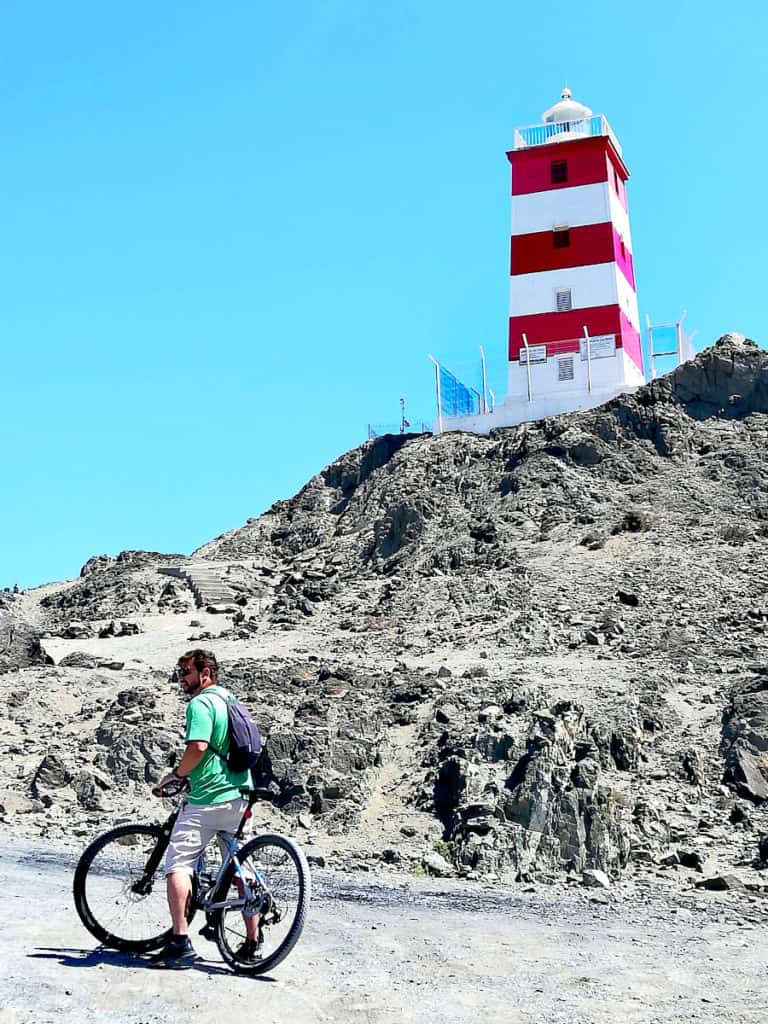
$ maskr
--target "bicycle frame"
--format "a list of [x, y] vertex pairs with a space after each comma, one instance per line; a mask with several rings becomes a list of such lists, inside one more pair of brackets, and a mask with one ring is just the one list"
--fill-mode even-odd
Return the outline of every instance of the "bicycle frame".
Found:
[[[231, 909], [244, 908], [256, 898], [249, 881], [246, 877], [238, 857], [239, 847], [237, 836], [225, 839], [219, 832], [218, 837], [225, 842], [227, 847], [227, 855], [222, 857], [222, 862], [215, 878], [205, 894], [198, 894], [197, 903], [200, 908], [207, 913], [222, 909]], [[212, 898], [217, 892], [226, 872], [229, 868], [230, 864], [234, 865], [235, 873], [244, 892], [236, 899], [229, 899], [217, 901]], [[254, 871], [255, 881], [260, 889], [264, 889], [263, 881], [258, 872]]]
[[[255, 800], [252, 795], [234, 835], [225, 837], [224, 833], [217, 833], [217, 837], [227, 846], [227, 852], [212, 883], [204, 893], [198, 893], [195, 901], [198, 907], [207, 914], [218, 910], [243, 908], [243, 913], [247, 916], [257, 916], [264, 901], [263, 897], [257, 909], [250, 914], [245, 908], [256, 901], [256, 896], [238, 858], [239, 844], [243, 837], [243, 830], [246, 823], [252, 816], [252, 807]], [[132, 887], [138, 894], [145, 895], [167, 849], [172, 831], [181, 809], [177, 808], [168, 818], [162, 826], [162, 841], [157, 844], [146, 863], [142, 877]], [[242, 888], [242, 893], [235, 899], [216, 901], [212, 898], [217, 892], [230, 864], [234, 865], [235, 873]], [[257, 889], [266, 894], [267, 890], [259, 873], [254, 868], [253, 872]], [[202, 852], [195, 872], [198, 876], [202, 858]]]

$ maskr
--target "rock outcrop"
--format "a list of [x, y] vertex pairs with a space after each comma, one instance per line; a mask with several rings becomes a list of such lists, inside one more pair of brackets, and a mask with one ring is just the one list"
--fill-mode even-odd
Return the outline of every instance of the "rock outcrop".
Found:
[[381, 437], [347, 453], [317, 475], [294, 497], [186, 556], [136, 552], [90, 558], [77, 581], [0, 598], [0, 716], [5, 716], [1, 786], [8, 819], [24, 829], [54, 827], [57, 813], [80, 829], [94, 812], [116, 813], [120, 792], [135, 806], [178, 752], [182, 707], [164, 681], [181, 645], [213, 647], [220, 655], [228, 684], [254, 707], [268, 737], [263, 780], [273, 793], [273, 810], [315, 832], [405, 867], [506, 879], [562, 875], [614, 878], [626, 869], [676, 877], [718, 857], [725, 867], [759, 861], [758, 838], [768, 831], [768, 557], [768, 354], [741, 336], [729, 335], [670, 375], [601, 407], [479, 436], [460, 434]]

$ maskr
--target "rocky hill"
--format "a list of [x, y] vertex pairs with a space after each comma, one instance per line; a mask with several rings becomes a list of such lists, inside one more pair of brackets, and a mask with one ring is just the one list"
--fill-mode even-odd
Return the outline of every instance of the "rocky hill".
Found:
[[3, 598], [0, 608], [0, 797], [6, 830], [85, 838], [113, 819], [152, 812], [146, 789], [178, 752], [183, 707], [166, 677], [178, 654], [193, 645], [212, 647], [223, 662], [228, 683], [253, 706], [269, 734], [265, 772], [274, 800], [262, 813], [301, 833], [319, 860], [366, 868], [375, 862], [483, 878], [561, 877], [593, 868], [667, 883], [762, 886], [768, 851], [768, 557], [768, 354], [739, 335], [728, 335], [676, 372], [597, 409], [501, 430], [488, 437], [460, 434], [383, 437], [350, 451], [313, 478], [296, 496], [187, 556], [137, 552], [91, 558], [78, 579]]

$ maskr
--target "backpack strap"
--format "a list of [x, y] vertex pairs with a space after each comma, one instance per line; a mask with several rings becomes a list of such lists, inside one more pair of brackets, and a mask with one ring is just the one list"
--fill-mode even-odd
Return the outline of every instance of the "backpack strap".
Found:
[[[197, 696], [201, 698], [208, 696], [218, 696], [227, 706], [230, 702], [230, 697], [218, 692], [213, 692], [206, 694], [205, 691]], [[226, 763], [227, 755], [216, 748], [209, 741], [208, 748]], [[211, 705], [205, 705], [209, 707]]]

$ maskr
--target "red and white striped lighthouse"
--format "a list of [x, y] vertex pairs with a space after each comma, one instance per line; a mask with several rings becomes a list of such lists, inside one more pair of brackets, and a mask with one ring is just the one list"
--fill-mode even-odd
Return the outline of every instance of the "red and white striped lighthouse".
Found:
[[614, 395], [645, 383], [626, 188], [629, 175], [617, 140], [605, 118], [572, 99], [570, 90], [565, 88], [561, 100], [543, 114], [543, 123], [515, 131], [514, 147], [507, 155], [512, 167], [512, 217], [509, 340], [509, 387], [501, 419], [511, 423], [600, 404]]

